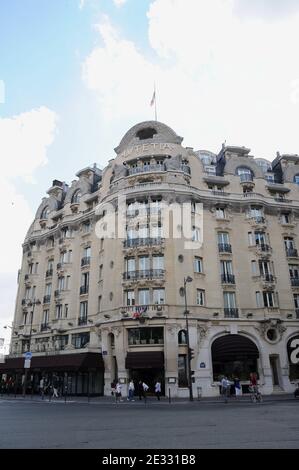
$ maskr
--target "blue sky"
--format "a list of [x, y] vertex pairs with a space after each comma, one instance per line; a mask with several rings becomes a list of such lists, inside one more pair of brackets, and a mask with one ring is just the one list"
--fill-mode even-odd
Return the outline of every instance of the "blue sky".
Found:
[[171, 126], [183, 138], [186, 146], [217, 152], [225, 140], [230, 145], [242, 145], [251, 148], [253, 156], [274, 159], [277, 151], [284, 153], [299, 153], [299, 2], [294, 0], [120, 0], [1, 0], [0, 5], [0, 79], [5, 86], [5, 99], [3, 104], [0, 95], [0, 151], [2, 167], [0, 174], [0, 197], [7, 202], [2, 207], [2, 218], [9, 220], [10, 229], [1, 232], [2, 260], [0, 271], [0, 337], [4, 334], [1, 325], [12, 321], [16, 288], [16, 276], [21, 260], [21, 244], [38, 206], [54, 178], [70, 183], [79, 169], [95, 162], [103, 167], [114, 154], [114, 149], [128, 129], [138, 122], [154, 118], [153, 109], [149, 106], [155, 81], [157, 85], [158, 119]]

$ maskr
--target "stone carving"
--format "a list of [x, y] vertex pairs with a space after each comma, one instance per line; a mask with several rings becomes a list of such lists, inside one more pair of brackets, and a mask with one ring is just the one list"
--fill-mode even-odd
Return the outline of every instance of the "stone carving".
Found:
[[263, 338], [268, 342], [270, 343], [274, 343], [280, 341], [284, 332], [286, 331], [286, 327], [282, 326], [282, 321], [279, 319], [270, 319], [263, 321], [260, 323], [260, 327], [255, 327], [260, 333]]
[[183, 155], [179, 154], [175, 156], [165, 160], [165, 166], [167, 171], [172, 170], [179, 170], [181, 166], [182, 162], [182, 156]]
[[208, 331], [208, 327], [203, 325], [197, 325], [198, 340], [198, 344], [199, 343], [205, 339], [207, 335]]
[[173, 335], [171, 336], [175, 335], [176, 331], [176, 327], [172, 325], [168, 325], [167, 327], [167, 331], [168, 331], [170, 335]]
[[121, 332], [121, 328], [119, 327], [112, 327], [111, 330], [115, 335], [117, 338]]

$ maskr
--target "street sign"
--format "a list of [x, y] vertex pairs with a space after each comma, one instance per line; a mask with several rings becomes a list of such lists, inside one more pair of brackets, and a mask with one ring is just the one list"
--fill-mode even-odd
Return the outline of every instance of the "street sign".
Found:
[[200, 364], [200, 368], [205, 368], [206, 366], [205, 362], [201, 362]]
[[29, 369], [31, 365], [31, 359], [25, 359], [24, 367], [25, 369], [28, 368]]
[[24, 355], [25, 359], [29, 360], [30, 359], [32, 358], [32, 352], [26, 352]]

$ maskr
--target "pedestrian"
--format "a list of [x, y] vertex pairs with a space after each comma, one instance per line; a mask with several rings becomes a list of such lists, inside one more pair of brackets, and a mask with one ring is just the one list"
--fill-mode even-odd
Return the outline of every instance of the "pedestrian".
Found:
[[128, 401], [135, 401], [134, 398], [134, 394], [135, 388], [133, 380], [130, 380], [128, 390]]
[[149, 389], [149, 387], [144, 381], [142, 384], [143, 390], [143, 395], [146, 402], [147, 395], [146, 394]]
[[44, 377], [42, 377], [39, 383], [39, 390], [42, 397], [43, 399], [44, 397], [44, 390], [45, 384]]
[[253, 373], [250, 373], [250, 388], [254, 394], [255, 393], [258, 391], [257, 388], [257, 374], [255, 372], [251, 372]]
[[144, 398], [144, 393], [143, 384], [141, 380], [138, 383], [138, 390], [139, 400], [142, 400], [143, 396]]
[[56, 375], [53, 380], [53, 393], [52, 397], [58, 398], [59, 397], [58, 392], [58, 381]]
[[121, 402], [123, 401], [122, 398], [122, 387], [120, 383], [118, 382], [117, 381], [116, 388], [116, 404], [117, 402]]
[[238, 378], [235, 378], [234, 380], [235, 394], [236, 398], [242, 394], [242, 391], [240, 381]]
[[221, 393], [222, 395], [225, 399], [225, 403], [227, 403], [227, 398], [229, 394], [230, 390], [230, 383], [226, 376], [224, 376], [221, 381]]
[[155, 385], [155, 393], [156, 395], [158, 400], [160, 401], [161, 391], [161, 384], [158, 380]]

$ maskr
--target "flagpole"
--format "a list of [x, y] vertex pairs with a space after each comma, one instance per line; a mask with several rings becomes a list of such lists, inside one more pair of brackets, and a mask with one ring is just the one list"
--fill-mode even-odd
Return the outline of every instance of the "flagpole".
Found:
[[155, 121], [157, 121], [157, 110], [156, 103], [157, 99], [156, 90], [156, 86], [154, 82], [154, 86], [155, 100]]

